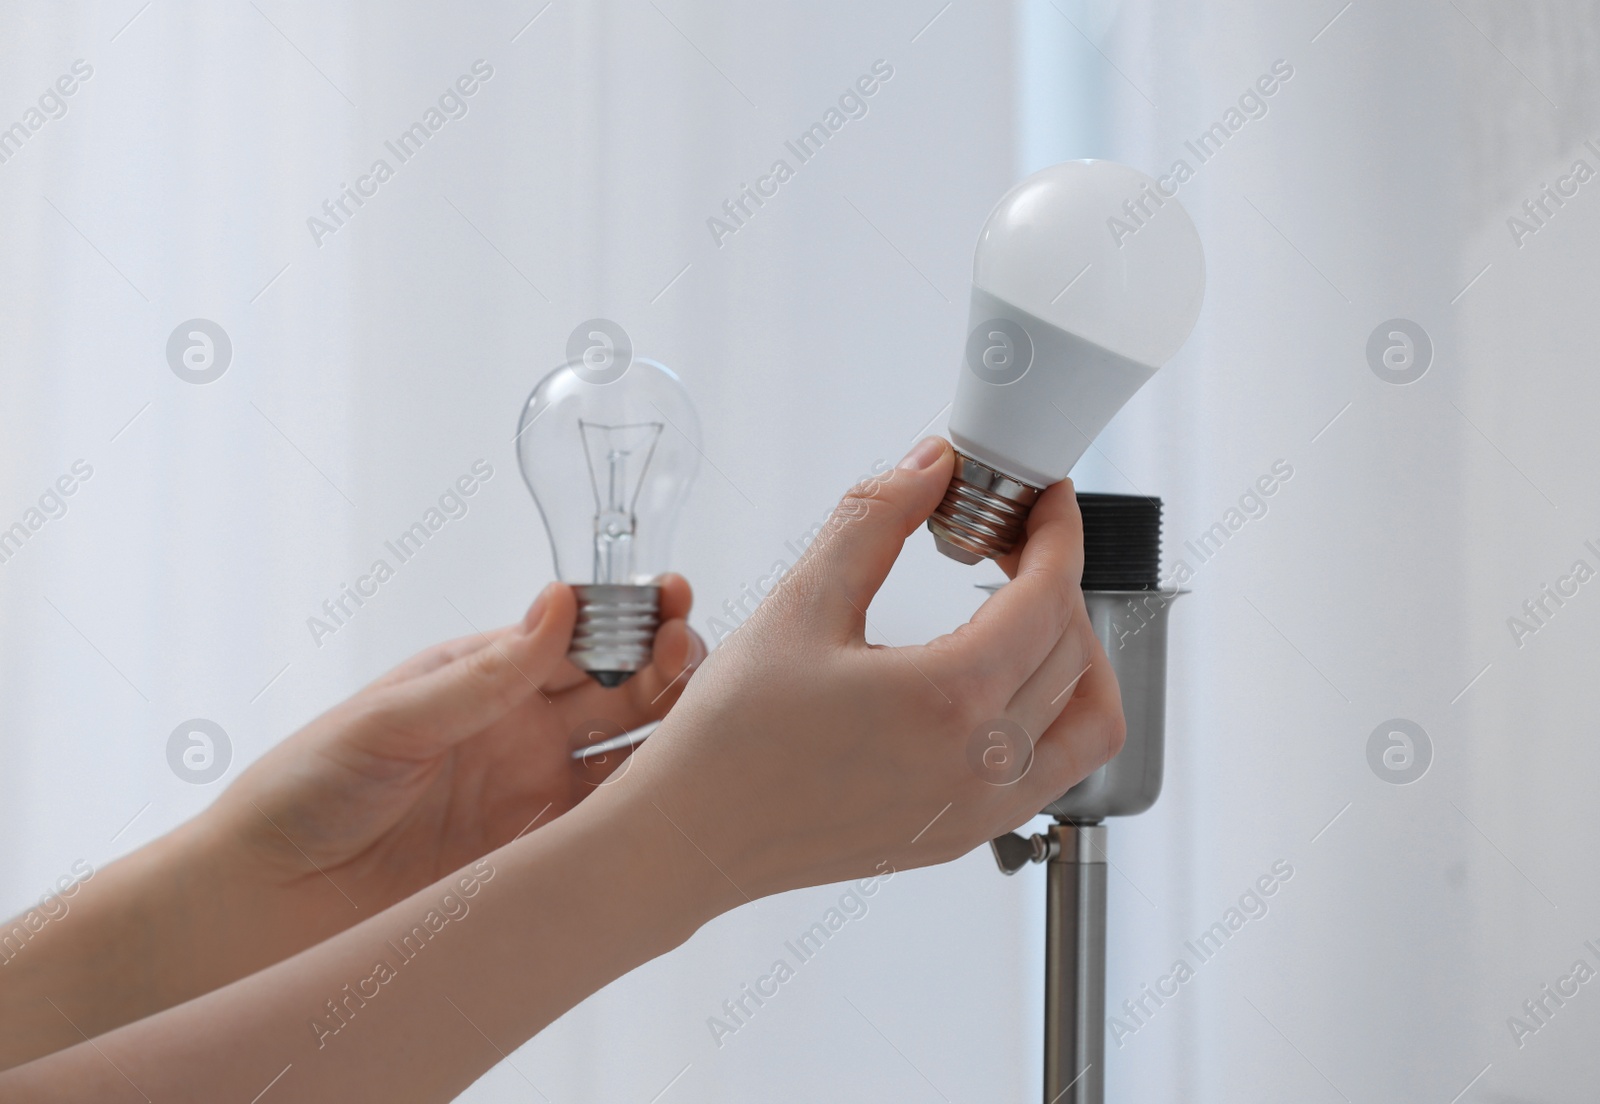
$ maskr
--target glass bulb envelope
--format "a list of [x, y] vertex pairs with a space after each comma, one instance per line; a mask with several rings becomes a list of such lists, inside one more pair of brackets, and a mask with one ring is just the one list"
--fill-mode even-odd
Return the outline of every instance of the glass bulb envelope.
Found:
[[649, 662], [650, 645], [659, 622], [658, 576], [672, 568], [671, 545], [677, 518], [698, 467], [701, 454], [699, 420], [679, 376], [656, 361], [633, 357], [622, 372], [596, 372], [583, 360], [570, 361], [543, 377], [523, 407], [517, 437], [519, 467], [545, 524], [557, 577], [576, 588], [580, 614], [569, 659], [607, 686], [617, 685]]

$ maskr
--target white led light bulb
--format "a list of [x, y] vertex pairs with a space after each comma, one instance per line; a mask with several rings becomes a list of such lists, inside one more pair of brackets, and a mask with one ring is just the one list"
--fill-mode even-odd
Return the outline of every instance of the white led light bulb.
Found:
[[949, 425], [950, 438], [958, 453], [957, 471], [942, 503], [928, 524], [942, 553], [968, 564], [1005, 554], [1020, 537], [1029, 509], [1041, 490], [1065, 477], [1096, 436], [1148, 378], [1180, 349], [1196, 322], [1204, 296], [1204, 258], [1198, 234], [1185, 210], [1153, 180], [1135, 169], [1107, 161], [1075, 161], [1055, 165], [1028, 176], [1004, 196], [984, 224], [976, 246], [968, 339]]

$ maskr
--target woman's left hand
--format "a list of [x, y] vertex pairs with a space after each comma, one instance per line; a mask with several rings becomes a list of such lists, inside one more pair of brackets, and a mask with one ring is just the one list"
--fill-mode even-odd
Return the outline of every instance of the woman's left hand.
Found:
[[[626, 749], [574, 760], [573, 750], [664, 716], [707, 651], [686, 620], [692, 599], [688, 582], [674, 574], [661, 580], [662, 625], [656, 636], [651, 664], [617, 689], [605, 690], [565, 659], [576, 619], [574, 592], [560, 583], [549, 586], [521, 622], [426, 650], [306, 726], [253, 763], [203, 814], [86, 879], [71, 901], [73, 919], [6, 965], [8, 984], [0, 990], [0, 1070], [44, 1054], [152, 1014], [272, 965], [344, 930], [523, 834], [549, 824], [613, 775]], [[66, 1018], [38, 1015], [46, 996]]]
[[203, 817], [236, 843], [244, 860], [281, 888], [300, 889], [335, 913], [380, 909], [571, 809], [627, 758], [626, 748], [574, 760], [573, 752], [665, 716], [707, 649], [686, 622], [692, 598], [688, 581], [674, 574], [662, 579], [662, 620], [649, 666], [609, 691], [565, 659], [576, 619], [576, 597], [564, 584], [550, 584], [520, 623], [439, 645], [416, 656], [313, 722], [254, 763]]

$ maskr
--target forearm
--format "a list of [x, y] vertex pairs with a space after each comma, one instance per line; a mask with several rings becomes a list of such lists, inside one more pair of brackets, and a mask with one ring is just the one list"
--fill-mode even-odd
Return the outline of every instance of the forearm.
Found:
[[447, 1100], [559, 1015], [618, 976], [679, 944], [706, 920], [740, 899], [699, 853], [648, 805], [602, 791], [564, 818], [301, 954], [209, 994], [1, 1076], [0, 1096], [31, 1094], [53, 1100], [251, 1099], [281, 1072], [287, 1098], [305, 1101], [368, 1099]]
[[58, 915], [31, 932], [26, 913], [3, 929], [12, 935], [0, 957], [0, 1069], [9, 1068], [166, 1009], [281, 960], [347, 925], [360, 913], [331, 886], [275, 886], [234, 847], [214, 821], [204, 815], [84, 879], [73, 894], [60, 902]]
[[191, 955], [164, 953], [165, 948], [190, 944], [192, 913], [184, 904], [199, 897], [209, 876], [201, 855], [191, 852], [190, 837], [179, 832], [158, 840], [84, 879], [70, 897], [63, 897], [52, 919], [34, 929], [33, 916], [27, 913], [5, 926], [10, 936], [0, 968], [0, 1068], [7, 1068], [81, 1041], [84, 1032], [92, 1036], [176, 1003], [189, 995], [196, 966]]

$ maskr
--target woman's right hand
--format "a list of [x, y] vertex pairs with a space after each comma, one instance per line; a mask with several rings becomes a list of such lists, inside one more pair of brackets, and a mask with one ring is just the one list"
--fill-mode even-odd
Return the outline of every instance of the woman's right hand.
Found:
[[1015, 578], [989, 598], [967, 624], [925, 645], [888, 647], [866, 643], [867, 609], [905, 543], [939, 504], [952, 474], [954, 453], [943, 438], [920, 443], [894, 471], [849, 492], [811, 547], [746, 623], [705, 662], [674, 709], [607, 796], [637, 803], [644, 822], [681, 835], [728, 884], [728, 907], [775, 892], [947, 861], [1023, 823], [1120, 750], [1125, 730], [1117, 682], [1087, 618], [1080, 584], [1083, 560], [1081, 523], [1070, 481], [1049, 488], [1032, 510], [1025, 545], [1002, 565]]

